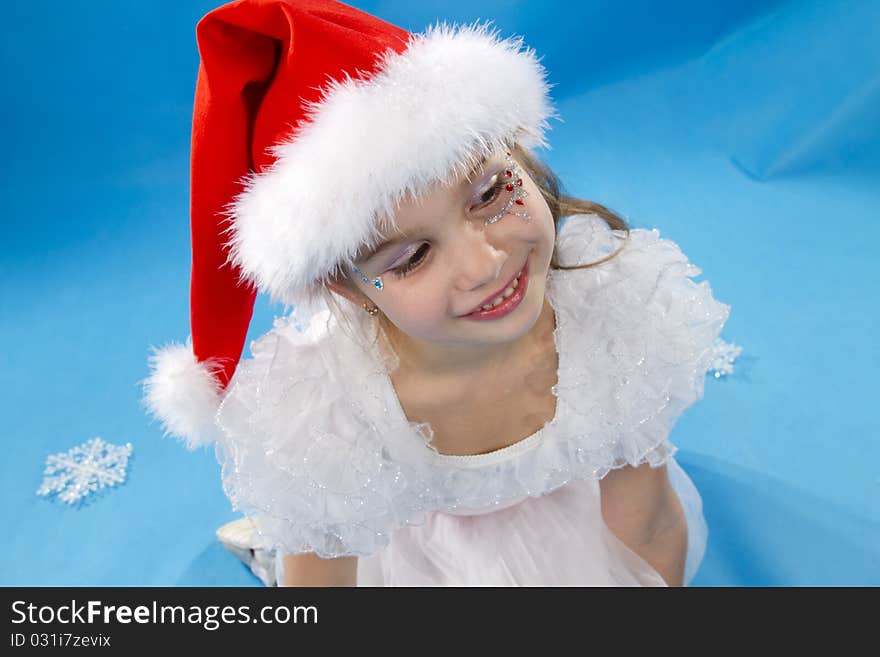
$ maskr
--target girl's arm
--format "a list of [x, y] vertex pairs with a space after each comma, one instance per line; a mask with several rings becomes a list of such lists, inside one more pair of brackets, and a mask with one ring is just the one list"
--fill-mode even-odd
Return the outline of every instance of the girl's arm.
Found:
[[354, 556], [329, 559], [324, 559], [313, 553], [286, 554], [283, 561], [283, 581], [279, 582], [279, 586], [297, 587], [356, 587], [358, 557]]
[[669, 586], [682, 586], [687, 548], [687, 521], [679, 499], [669, 480], [666, 464], [654, 469], [646, 463], [635, 468], [628, 466], [610, 471], [600, 482], [602, 515], [608, 528], [627, 546], [654, 568]]

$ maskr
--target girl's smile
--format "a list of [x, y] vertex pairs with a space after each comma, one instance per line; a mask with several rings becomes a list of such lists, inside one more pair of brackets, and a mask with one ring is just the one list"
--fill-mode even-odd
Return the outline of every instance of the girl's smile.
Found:
[[496, 319], [507, 315], [519, 306], [525, 295], [528, 285], [528, 260], [525, 265], [514, 278], [499, 294], [491, 296], [479, 305], [477, 309], [463, 317], [478, 320], [487, 320]]

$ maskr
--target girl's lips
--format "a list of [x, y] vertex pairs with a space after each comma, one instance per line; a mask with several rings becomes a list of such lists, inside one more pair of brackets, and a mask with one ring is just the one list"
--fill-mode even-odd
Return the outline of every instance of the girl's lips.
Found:
[[504, 316], [516, 308], [523, 299], [528, 286], [528, 260], [525, 265], [518, 275], [514, 276], [511, 282], [518, 277], [519, 281], [517, 286], [511, 296], [504, 299], [499, 305], [488, 310], [479, 309], [464, 316], [465, 318], [478, 319], [495, 319]]

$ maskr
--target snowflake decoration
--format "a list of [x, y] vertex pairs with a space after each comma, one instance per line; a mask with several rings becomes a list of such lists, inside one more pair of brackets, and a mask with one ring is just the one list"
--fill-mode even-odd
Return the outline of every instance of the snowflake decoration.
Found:
[[46, 496], [56, 492], [57, 497], [71, 505], [81, 502], [86, 496], [105, 486], [116, 486], [125, 480], [127, 464], [133, 449], [131, 443], [121, 446], [110, 444], [97, 437], [64, 452], [47, 456], [43, 482], [36, 495]]
[[712, 348], [712, 353], [713, 359], [708, 370], [713, 373], [716, 379], [734, 373], [733, 361], [741, 354], [743, 348], [735, 344], [726, 342], [720, 338], [716, 338]]

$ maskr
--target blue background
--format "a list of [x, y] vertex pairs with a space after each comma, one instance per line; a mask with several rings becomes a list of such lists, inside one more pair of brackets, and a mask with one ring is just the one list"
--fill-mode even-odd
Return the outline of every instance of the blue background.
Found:
[[[619, 0], [612, 2], [354, 2], [358, 7], [415, 32], [436, 20], [492, 19], [504, 35], [519, 34], [544, 57], [562, 121], [549, 134], [552, 150], [540, 152], [572, 194], [608, 205], [636, 227], [653, 228], [679, 244], [732, 313], [721, 337], [745, 347], [731, 378], [707, 380], [705, 399], [686, 412], [672, 433], [680, 462], [702, 492], [710, 533], [707, 555], [693, 585], [880, 585], [880, 448], [878, 444], [878, 212], [880, 191], [880, 2], [662, 2]], [[217, 527], [236, 517], [222, 492], [218, 466], [211, 451], [188, 452], [149, 422], [140, 403], [150, 346], [183, 340], [189, 333], [188, 149], [197, 57], [194, 31], [197, 20], [217, 2], [3, 2], [2, 38], [3, 247], [0, 257], [0, 377], [5, 454], [0, 470], [4, 527], [1, 585], [261, 585], [213, 536]], [[96, 437], [135, 447], [126, 484], [102, 492], [80, 509], [36, 496], [46, 456]], [[269, 329], [274, 315], [284, 312], [260, 297], [249, 340]]]

